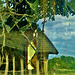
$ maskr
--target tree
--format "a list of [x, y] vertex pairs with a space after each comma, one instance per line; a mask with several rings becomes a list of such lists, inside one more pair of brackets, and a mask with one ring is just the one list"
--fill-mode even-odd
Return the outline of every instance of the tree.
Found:
[[57, 71], [59, 71], [59, 69], [75, 69], [74, 67], [75, 63], [75, 58], [74, 57], [66, 56], [61, 56], [60, 58], [58, 57], [56, 58], [55, 56], [54, 58], [49, 60], [48, 63], [48, 70], [51, 71], [56, 68]]
[[[35, 23], [41, 18], [49, 17], [49, 19], [54, 20], [55, 20], [55, 17], [54, 16], [58, 14], [63, 16], [67, 16], [68, 18], [69, 14], [73, 13], [71, 14], [74, 15], [75, 14], [74, 10], [71, 10], [71, 9], [67, 3], [67, 2], [64, 1], [66, 0], [15, 0], [17, 1], [11, 0], [6, 1], [8, 0], [6, 0], [5, 3], [7, 3], [6, 8], [5, 6], [3, 12], [9, 12], [8, 16], [10, 17], [8, 18], [4, 18], [7, 20], [6, 24], [9, 25], [10, 23], [10, 28], [12, 24], [12, 26], [16, 23], [14, 23], [16, 19], [17, 22], [18, 20], [17, 24], [18, 22], [18, 26], [17, 27], [21, 28], [22, 27], [26, 25], [27, 25], [27, 28], [31, 26], [30, 24]], [[8, 22], [10, 18], [11, 22], [8, 23]], [[14, 18], [15, 20], [13, 20]]]

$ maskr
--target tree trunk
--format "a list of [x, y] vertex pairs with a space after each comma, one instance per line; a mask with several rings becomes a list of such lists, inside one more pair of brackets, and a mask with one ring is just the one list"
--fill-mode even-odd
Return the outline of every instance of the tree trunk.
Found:
[[15, 57], [13, 55], [13, 75], [15, 75]]
[[8, 64], [9, 66], [8, 58], [8, 54], [6, 54], [6, 63], [5, 74], [3, 75], [8, 75], [8, 66], [9, 68]]
[[24, 75], [24, 70], [23, 59], [20, 59], [21, 69], [21, 75]]

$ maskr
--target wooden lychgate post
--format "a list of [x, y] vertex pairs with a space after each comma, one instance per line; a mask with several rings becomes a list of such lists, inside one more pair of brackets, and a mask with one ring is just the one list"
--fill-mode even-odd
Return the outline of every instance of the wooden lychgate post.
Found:
[[24, 68], [23, 59], [21, 57], [20, 61], [21, 67], [21, 75], [24, 75]]
[[4, 75], [8, 75], [8, 69], [9, 65], [8, 58], [8, 54], [5, 54], [6, 58], [6, 66]]
[[13, 75], [15, 75], [15, 56], [13, 56]]

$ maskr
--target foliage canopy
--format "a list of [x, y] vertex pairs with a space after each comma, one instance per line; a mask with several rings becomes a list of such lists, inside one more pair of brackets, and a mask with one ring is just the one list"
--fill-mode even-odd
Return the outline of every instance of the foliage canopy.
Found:
[[55, 70], [64, 69], [75, 69], [74, 64], [75, 66], [75, 58], [74, 57], [66, 56], [68, 57], [64, 56], [59, 57], [61, 58], [57, 57], [58, 58], [54, 57], [54, 58], [49, 60], [48, 63], [48, 70], [51, 71], [55, 69]]

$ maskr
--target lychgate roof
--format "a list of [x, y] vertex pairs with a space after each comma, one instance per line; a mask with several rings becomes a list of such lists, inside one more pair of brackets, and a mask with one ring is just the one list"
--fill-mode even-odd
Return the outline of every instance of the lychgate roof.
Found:
[[38, 35], [39, 36], [38, 39], [38, 46], [37, 44], [38, 47], [37, 48], [39, 52], [43, 52], [41, 51], [46, 52], [52, 54], [58, 54], [58, 52], [56, 48], [54, 46], [50, 40], [46, 35], [44, 32], [40, 31]]
[[[21, 32], [17, 31], [12, 31], [9, 33], [6, 32], [5, 35], [5, 45], [8, 47], [20, 50], [25, 50], [25, 46], [29, 44], [29, 43], [26, 37], [28, 37], [28, 38], [30, 41], [34, 38], [33, 35], [34, 32], [31, 30], [29, 30], [24, 33], [26, 36], [25, 38], [24, 34], [23, 36]], [[58, 52], [52, 43], [44, 33], [40, 30], [39, 32], [38, 30], [38, 37], [36, 38], [37, 40], [37, 52], [43, 52], [41, 51], [53, 54], [58, 54]], [[2, 45], [3, 41], [3, 37], [0, 37], [0, 45]], [[2, 29], [0, 27], [0, 35], [2, 33]]]

